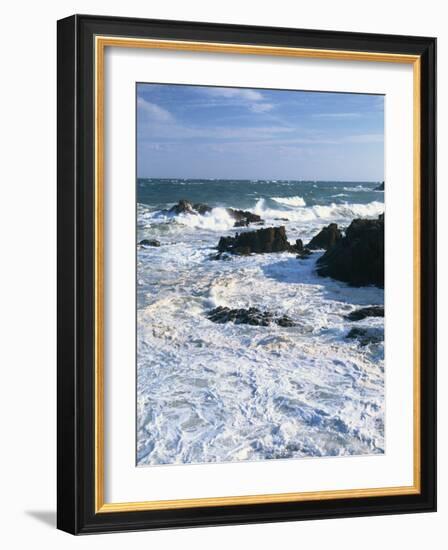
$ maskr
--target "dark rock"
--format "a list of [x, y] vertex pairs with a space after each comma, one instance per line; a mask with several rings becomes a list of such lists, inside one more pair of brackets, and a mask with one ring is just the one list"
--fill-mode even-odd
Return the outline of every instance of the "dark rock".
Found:
[[321, 276], [328, 276], [338, 280], [346, 282], [354, 286], [374, 285], [384, 287], [384, 216], [375, 220], [363, 219], [354, 219], [346, 231], [346, 235], [325, 252], [317, 262], [317, 273]]
[[229, 322], [233, 322], [236, 324], [246, 324], [258, 326], [267, 326], [272, 323], [275, 323], [283, 327], [291, 327], [296, 325], [287, 315], [277, 316], [269, 312], [265, 312], [253, 307], [246, 309], [232, 309], [220, 306], [207, 313], [207, 318], [213, 322], [223, 324]]
[[378, 343], [384, 340], [384, 334], [378, 330], [373, 329], [361, 328], [352, 328], [346, 336], [347, 339], [356, 339], [361, 346]]
[[385, 189], [385, 187], [384, 180], [379, 186], [374, 189], [374, 190], [379, 191], [384, 191]]
[[291, 327], [296, 326], [296, 325], [292, 319], [285, 315], [283, 315], [283, 316], [275, 318], [274, 317], [274, 322], [280, 326], [285, 327]]
[[215, 255], [213, 255], [209, 258], [212, 260], [231, 260], [233, 256], [225, 252], [219, 252]]
[[197, 203], [193, 205], [193, 209], [198, 213], [201, 215], [208, 213], [212, 211], [212, 207], [209, 206], [209, 205], [201, 203]]
[[367, 317], [384, 317], [384, 306], [370, 306], [372, 307], [367, 307], [356, 310], [345, 316], [345, 318], [351, 321], [357, 321], [362, 320]]
[[336, 223], [332, 223], [325, 227], [315, 236], [311, 240], [306, 247], [312, 250], [322, 249], [327, 250], [335, 244], [339, 240], [342, 238], [342, 233], [338, 227]]
[[234, 227], [244, 227], [249, 225], [249, 222], [246, 220], [238, 220], [240, 221], [236, 221], [235, 220]]
[[251, 254], [251, 250], [249, 246], [239, 246], [233, 250], [233, 253], [237, 255], [249, 255]]
[[303, 241], [301, 239], [297, 239], [295, 245], [296, 251], [298, 252], [302, 252], [304, 250]]
[[303, 242], [301, 239], [297, 239], [295, 245], [293, 245], [293, 247], [294, 251], [298, 252], [297, 258], [300, 259], [308, 258], [311, 254], [311, 252], [308, 248], [304, 247]]
[[234, 226], [235, 227], [240, 227], [249, 225], [249, 223], [253, 223], [262, 222], [262, 218], [260, 216], [249, 211], [239, 210], [231, 208], [227, 208], [226, 210], [230, 216], [236, 220]]
[[186, 200], [180, 200], [177, 204], [170, 208], [168, 212], [174, 214], [188, 213], [191, 214], [197, 214], [197, 213], [194, 209], [192, 204], [188, 201]]
[[[170, 208], [167, 212], [176, 215], [184, 213], [195, 215], [203, 215], [211, 212], [214, 208], [204, 203], [198, 203], [192, 204], [190, 201], [182, 199], [177, 204]], [[235, 227], [246, 226], [250, 223], [264, 223], [260, 216], [249, 211], [240, 210], [231, 208], [226, 208], [227, 213], [235, 220]]]
[[309, 258], [312, 253], [308, 248], [303, 248], [303, 250], [299, 251], [298, 255], [295, 257], [298, 259], [305, 259]]
[[147, 246], [156, 247], [160, 247], [161, 245], [161, 244], [158, 240], [154, 239], [144, 239], [137, 243], [141, 246], [149, 247]]
[[286, 235], [285, 226], [273, 227], [265, 228], [254, 231], [244, 232], [240, 234], [236, 233], [235, 237], [221, 237], [217, 247], [220, 252], [225, 251], [236, 253], [240, 250], [244, 250], [244, 254], [253, 253], [264, 253], [290, 251], [296, 250], [291, 246], [287, 239]]

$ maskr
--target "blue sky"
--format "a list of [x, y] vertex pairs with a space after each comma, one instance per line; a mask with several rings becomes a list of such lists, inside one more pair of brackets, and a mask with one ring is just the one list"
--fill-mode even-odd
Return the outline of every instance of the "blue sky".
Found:
[[137, 177], [160, 178], [282, 179], [342, 180], [347, 181], [380, 181], [384, 179], [384, 97], [378, 95], [292, 91], [155, 84], [137, 84]]

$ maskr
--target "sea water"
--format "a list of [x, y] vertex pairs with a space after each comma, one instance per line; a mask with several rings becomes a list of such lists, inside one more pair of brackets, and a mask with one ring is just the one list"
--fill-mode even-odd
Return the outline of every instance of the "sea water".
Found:
[[[384, 335], [384, 319], [376, 317], [353, 322], [345, 316], [359, 307], [384, 304], [384, 290], [372, 286], [357, 288], [316, 274], [316, 262], [323, 250], [306, 259], [297, 259], [293, 253], [278, 253], [235, 256], [226, 261], [214, 259], [219, 238], [258, 227], [236, 228], [225, 207], [249, 210], [262, 216], [266, 227], [284, 225], [291, 244], [300, 237], [305, 244], [326, 225], [333, 222], [345, 229], [354, 218], [375, 218], [384, 211], [384, 192], [374, 190], [380, 182], [325, 182], [315, 181], [138, 179], [137, 184], [137, 242], [146, 238], [160, 241], [161, 247], [137, 247], [137, 465], [154, 465], [377, 454], [384, 453], [384, 341], [362, 346], [358, 341], [345, 338], [352, 327], [369, 327]], [[212, 323], [205, 314], [217, 306], [236, 308], [254, 307], [293, 319], [295, 327]], [[166, 211], [181, 199], [209, 204], [214, 209], [206, 215], [170, 214]]]

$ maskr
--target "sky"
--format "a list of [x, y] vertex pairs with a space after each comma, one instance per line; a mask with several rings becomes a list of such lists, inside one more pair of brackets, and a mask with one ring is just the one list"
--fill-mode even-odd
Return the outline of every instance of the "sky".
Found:
[[137, 176], [144, 178], [289, 179], [295, 180], [384, 181], [384, 96], [378, 95], [217, 87], [138, 83], [137, 88]]

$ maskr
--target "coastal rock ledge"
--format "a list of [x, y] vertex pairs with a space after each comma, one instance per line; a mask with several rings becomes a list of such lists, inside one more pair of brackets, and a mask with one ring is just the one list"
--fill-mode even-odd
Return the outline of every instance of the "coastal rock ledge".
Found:
[[278, 227], [272, 227], [260, 229], [256, 231], [249, 231], [234, 235], [236, 236], [221, 237], [218, 244], [218, 249], [219, 253], [228, 252], [239, 255], [248, 255], [252, 253], [261, 253], [282, 252], [286, 251], [291, 252], [296, 251], [295, 246], [291, 245], [287, 239], [285, 227], [282, 226]]
[[384, 214], [377, 219], [354, 219], [346, 231], [345, 236], [337, 241], [333, 246], [329, 248], [317, 262], [317, 272], [319, 276], [330, 277], [345, 282], [353, 286], [360, 286], [373, 285], [384, 288]]

